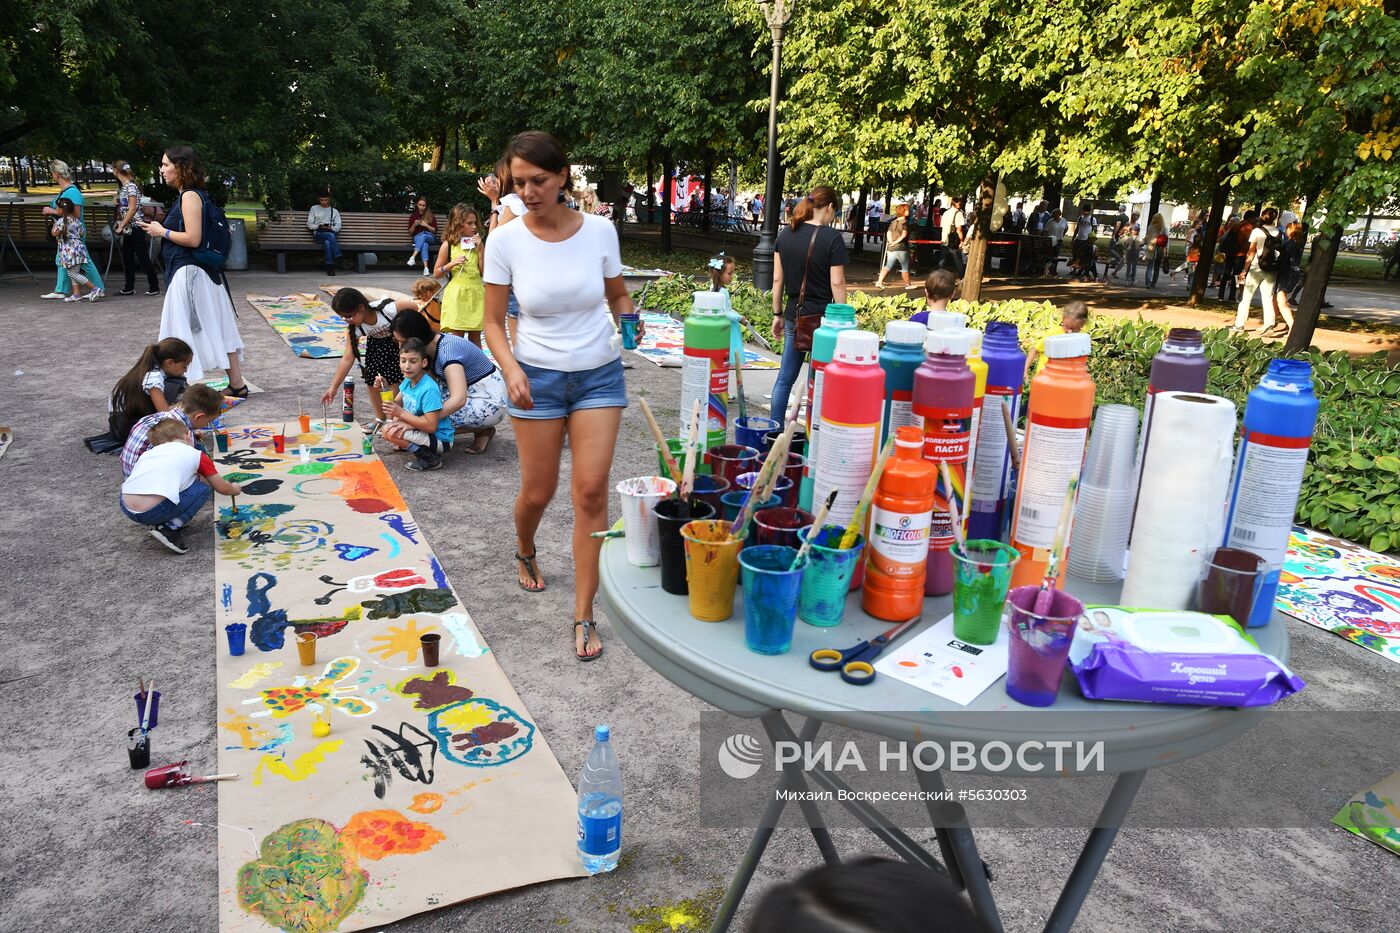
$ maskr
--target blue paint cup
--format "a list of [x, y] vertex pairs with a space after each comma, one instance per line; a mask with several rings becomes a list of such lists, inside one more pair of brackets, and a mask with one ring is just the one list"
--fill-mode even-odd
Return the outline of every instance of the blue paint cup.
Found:
[[[842, 620], [851, 578], [860, 561], [865, 541], [859, 534], [853, 547], [839, 550], [837, 546], [846, 529], [838, 525], [825, 525], [820, 530], [809, 552], [809, 563], [804, 575], [799, 606], [799, 614], [803, 621], [814, 626], [828, 627], [838, 625]], [[804, 542], [812, 532], [812, 527], [799, 530], [799, 536]]]
[[[722, 515], [724, 519], [731, 522], [736, 520], [743, 503], [749, 494], [748, 489], [735, 489], [721, 495]], [[772, 495], [766, 503], [760, 503], [754, 511], [781, 506], [782, 500], [778, 495]]]
[[755, 416], [749, 416], [735, 420], [735, 444], [756, 448], [761, 454], [765, 457], [771, 447], [771, 442], [765, 437], [769, 432], [781, 432], [781, 424], [774, 419]]
[[244, 654], [247, 628], [246, 623], [236, 622], [225, 625], [225, 630], [228, 642], [229, 651], [232, 656], [240, 656]]
[[713, 475], [695, 475], [692, 493], [694, 497], [709, 504], [715, 511], [718, 515], [722, 507], [721, 497], [731, 489], [730, 481], [722, 477]]
[[740, 551], [739, 560], [744, 598], [745, 640], [749, 650], [766, 655], [787, 653], [791, 648], [794, 627], [807, 559], [794, 570], [792, 565], [797, 553], [796, 548], [768, 545], [755, 545]]
[[638, 326], [640, 321], [640, 313], [621, 313], [620, 322], [622, 338], [622, 345], [624, 349], [633, 350], [637, 347]]

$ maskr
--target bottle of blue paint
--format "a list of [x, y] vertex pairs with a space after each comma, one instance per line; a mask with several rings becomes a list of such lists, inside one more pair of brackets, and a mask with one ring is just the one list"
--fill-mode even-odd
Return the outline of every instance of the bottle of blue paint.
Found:
[[928, 331], [924, 325], [911, 321], [890, 321], [885, 327], [884, 344], [879, 353], [879, 363], [885, 374], [884, 398], [879, 446], [882, 450], [887, 438], [902, 426], [909, 425], [917, 427], [922, 431], [922, 417], [914, 414], [912, 408], [914, 373], [925, 359], [923, 347]]
[[971, 486], [968, 528], [968, 538], [1002, 540], [1005, 520], [1014, 498], [1012, 483], [1012, 463], [1008, 444], [1016, 442], [1014, 437], [1008, 438], [1005, 427], [1006, 421], [998, 408], [1009, 408], [1012, 426], [1016, 424], [1026, 365], [1026, 355], [1020, 347], [1017, 326], [1013, 323], [990, 321], [987, 325], [982, 348], [982, 359], [988, 370], [982, 417], [979, 421]]

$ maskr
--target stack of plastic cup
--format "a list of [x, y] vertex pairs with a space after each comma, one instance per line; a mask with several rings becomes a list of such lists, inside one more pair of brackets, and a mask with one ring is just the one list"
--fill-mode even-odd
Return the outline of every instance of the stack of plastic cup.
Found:
[[1081, 475], [1068, 556], [1068, 572], [1078, 578], [1091, 582], [1110, 582], [1122, 579], [1134, 508], [1135, 482], [1134, 464], [1138, 429], [1138, 410], [1130, 406], [1112, 403], [1098, 408]]
[[654, 509], [657, 503], [675, 492], [676, 484], [672, 480], [659, 476], [647, 476], [624, 480], [615, 486], [621, 505], [628, 560], [632, 565], [642, 567], [657, 566], [660, 562], [659, 533]]

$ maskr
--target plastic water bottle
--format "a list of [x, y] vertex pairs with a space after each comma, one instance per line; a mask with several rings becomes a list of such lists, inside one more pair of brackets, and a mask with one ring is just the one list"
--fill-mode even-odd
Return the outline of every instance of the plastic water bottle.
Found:
[[580, 774], [578, 805], [578, 849], [584, 867], [590, 874], [611, 871], [618, 865], [621, 846], [622, 805], [623, 785], [618, 761], [610, 743], [610, 727], [604, 724], [595, 727], [595, 743]]

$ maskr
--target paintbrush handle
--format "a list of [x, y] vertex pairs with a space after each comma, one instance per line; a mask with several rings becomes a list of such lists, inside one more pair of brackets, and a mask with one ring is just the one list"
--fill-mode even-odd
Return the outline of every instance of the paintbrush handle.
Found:
[[212, 782], [236, 778], [240, 775], [236, 771], [229, 773], [223, 773], [192, 778], [190, 783], [197, 783]]
[[700, 400], [696, 399], [693, 404], [689, 432], [686, 445], [684, 470], [680, 493], [682, 500], [688, 499], [692, 491], [696, 466], [696, 457], [697, 437], [699, 429], [699, 422]]
[[1017, 445], [1015, 427], [1012, 417], [1011, 410], [1012, 402], [1009, 396], [1006, 401], [1000, 405], [1007, 441], [1007, 446], [1013, 468], [1019, 473], [1021, 468], [1019, 451]]
[[673, 481], [679, 486], [682, 481], [682, 473], [674, 458], [671, 454], [664, 435], [646, 399], [641, 397], [639, 401], [644, 415], [648, 423], [667, 469]]
[[815, 516], [806, 538], [803, 542], [789, 569], [796, 569], [806, 557], [812, 548], [815, 539], [820, 533], [825, 523], [826, 518], [836, 498], [837, 490], [833, 489], [827, 499], [821, 506]]
[[953, 537], [958, 545], [962, 546], [965, 542], [961, 519], [954, 495], [951, 474], [946, 461], [939, 461], [940, 472], [945, 486], [948, 491], [948, 504]]
[[155, 692], [156, 683], [153, 679], [148, 686], [145, 696], [145, 701], [143, 705], [143, 710], [141, 726], [141, 731], [143, 734], [148, 731], [149, 725], [150, 712]]
[[858, 501], [850, 522], [839, 544], [839, 549], [846, 549], [854, 545], [866, 511], [871, 503], [881, 475], [894, 448], [895, 438], [892, 434], [887, 440], [880, 453]]
[[1072, 519], [1078, 483], [1077, 472], [1069, 481], [1047, 564], [1046, 583], [1053, 587], [1059, 573], [1059, 569], [1069, 534], [1069, 529]]

